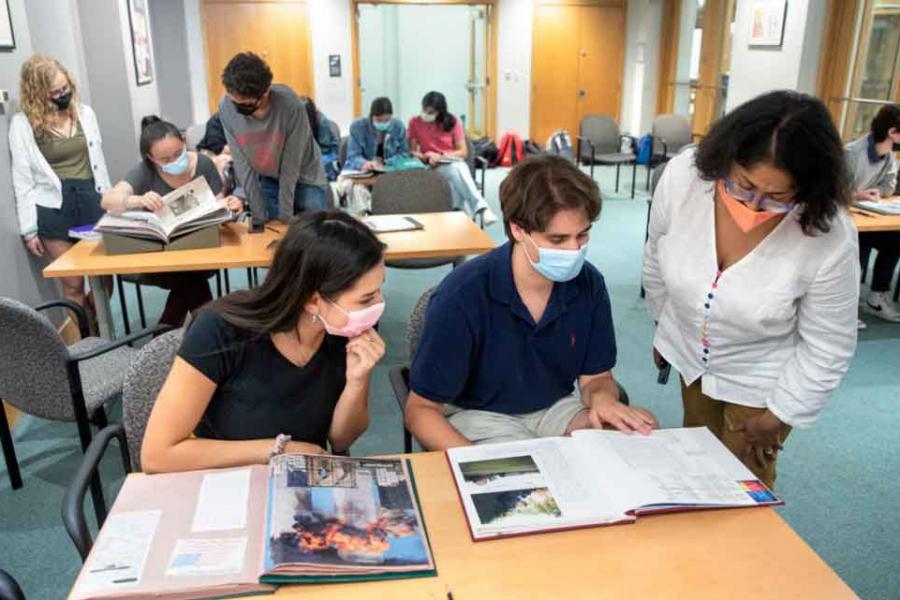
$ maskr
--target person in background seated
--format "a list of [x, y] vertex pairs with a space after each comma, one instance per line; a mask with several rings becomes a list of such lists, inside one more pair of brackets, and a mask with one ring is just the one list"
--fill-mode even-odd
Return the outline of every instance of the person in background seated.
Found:
[[[498, 219], [489, 207], [477, 187], [466, 162], [467, 150], [465, 134], [460, 120], [448, 112], [446, 98], [441, 92], [431, 91], [424, 96], [422, 102], [422, 113], [410, 120], [408, 128], [409, 144], [413, 155], [436, 170], [450, 185], [454, 201], [454, 208], [463, 209], [471, 215], [482, 214], [485, 225], [491, 225]], [[461, 159], [455, 162], [441, 162], [450, 158]]]
[[[410, 389], [405, 418], [408, 429], [426, 449], [433, 450], [479, 443], [512, 441], [540, 437], [566, 435], [577, 429], [612, 426], [626, 432], [648, 434], [658, 424], [650, 411], [622, 404], [612, 370], [616, 362], [616, 346], [609, 299], [602, 275], [585, 259], [591, 226], [600, 213], [601, 201], [598, 185], [567, 160], [557, 156], [541, 156], [524, 161], [512, 169], [500, 187], [500, 200], [508, 243], [453, 270], [437, 287], [427, 308], [423, 334], [411, 366]], [[576, 379], [580, 394], [575, 394]]]
[[265, 220], [277, 218], [286, 223], [296, 213], [306, 210], [323, 210], [326, 205], [325, 189], [326, 183], [325, 173], [321, 163], [319, 150], [311, 131], [304, 102], [286, 85], [272, 84], [272, 72], [266, 63], [252, 52], [235, 54], [224, 69], [222, 80], [227, 95], [220, 101], [219, 114], [234, 161], [236, 184], [242, 188], [247, 198], [255, 227]]
[[368, 398], [371, 371], [384, 354], [384, 343], [374, 328], [385, 308], [381, 293], [384, 277], [384, 245], [360, 222], [342, 212], [318, 211], [301, 214], [293, 221], [278, 246], [268, 275], [260, 287], [232, 293], [212, 303], [192, 321], [151, 413], [141, 451], [141, 465], [148, 473], [265, 464], [272, 455], [284, 452], [322, 453], [327, 445], [335, 452], [346, 451], [369, 425]]
[[[201, 175], [205, 178], [212, 192], [235, 214], [240, 214], [243, 209], [243, 200], [233, 196], [225, 197], [222, 191], [222, 183], [213, 161], [199, 152], [187, 151], [184, 136], [176, 126], [155, 116], [142, 118], [140, 144], [142, 160], [127, 173], [123, 181], [119, 182], [103, 196], [102, 205], [107, 212], [118, 214], [132, 210], [159, 211], [163, 205], [162, 197]], [[207, 271], [143, 274], [137, 283], [168, 289], [169, 293], [159, 322], [174, 327], [182, 326], [187, 314], [213, 299], [206, 279], [213, 274]]]
[[838, 386], [855, 351], [859, 271], [856, 231], [845, 210], [849, 197], [840, 137], [825, 106], [814, 97], [790, 91], [776, 91], [749, 100], [715, 123], [696, 149], [685, 150], [670, 161], [655, 191], [644, 258], [643, 281], [650, 310], [657, 323], [652, 355], [658, 368], [666, 360], [681, 376], [685, 427], [706, 426], [767, 486], [775, 485], [777, 457], [792, 427], [808, 427], [818, 418], [831, 392]]
[[329, 181], [335, 181], [337, 174], [333, 164], [338, 158], [340, 139], [335, 137], [329, 119], [317, 107], [313, 99], [307, 96], [300, 97], [304, 103], [312, 134], [319, 148], [321, 161]]
[[[383, 169], [387, 161], [395, 157], [409, 157], [409, 151], [405, 128], [402, 121], [393, 117], [393, 105], [388, 97], [379, 97], [372, 100], [369, 116], [358, 119], [351, 124], [344, 169], [358, 171], [376, 170]], [[362, 214], [371, 210], [371, 192], [369, 186], [355, 183], [351, 178], [340, 178], [335, 186], [338, 197], [351, 196], [350, 208], [351, 214]]]
[[[897, 185], [898, 163], [895, 154], [900, 146], [900, 105], [895, 104], [883, 106], [872, 120], [870, 132], [865, 136], [845, 145], [845, 157], [850, 174], [852, 199], [876, 201], [895, 195]], [[864, 307], [868, 312], [887, 321], [900, 322], [900, 310], [890, 298], [890, 290], [894, 272], [900, 259], [900, 233], [895, 232], [859, 232], [859, 246], [877, 249], [877, 256], [873, 268], [869, 294]], [[860, 318], [858, 328], [864, 328], [865, 324]], [[861, 255], [861, 260], [869, 258]]]
[[212, 159], [220, 175], [224, 183], [226, 175], [225, 170], [232, 162], [231, 150], [228, 145], [224, 130], [218, 113], [215, 113], [208, 119], [203, 137], [197, 144], [197, 151]]
[[[76, 240], [69, 237], [69, 229], [96, 223], [102, 216], [100, 197], [110, 186], [97, 119], [92, 109], [81, 102], [76, 85], [67, 71], [57, 60], [37, 53], [25, 61], [21, 67], [20, 88], [20, 111], [11, 118], [8, 135], [12, 166], [12, 180], [20, 233], [29, 252], [39, 258], [47, 254], [54, 259], [66, 252]], [[87, 309], [92, 323], [96, 321], [92, 295], [85, 295], [84, 277], [61, 277], [63, 296]]]

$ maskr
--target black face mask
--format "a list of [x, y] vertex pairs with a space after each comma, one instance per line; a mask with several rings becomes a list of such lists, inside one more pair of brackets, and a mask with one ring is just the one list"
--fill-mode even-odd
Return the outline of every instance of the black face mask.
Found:
[[258, 110], [260, 104], [260, 100], [258, 100], [254, 103], [250, 104], [243, 103], [239, 103], [232, 100], [232, 104], [234, 105], [236, 111], [240, 114], [244, 116], [249, 116]]
[[900, 143], [893, 143], [892, 150], [895, 152], [900, 152]]
[[55, 97], [51, 98], [51, 102], [56, 106], [58, 110], [62, 111], [68, 109], [70, 105], [72, 98], [72, 94], [71, 89]]

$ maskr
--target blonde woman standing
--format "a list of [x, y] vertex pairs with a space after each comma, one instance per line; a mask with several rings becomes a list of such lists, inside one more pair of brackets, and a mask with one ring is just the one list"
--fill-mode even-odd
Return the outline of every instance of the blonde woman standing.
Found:
[[[74, 241], [67, 235], [71, 228], [94, 223], [102, 216], [101, 196], [110, 186], [97, 119], [91, 108], [81, 103], [75, 83], [64, 67], [52, 57], [38, 54], [27, 59], [21, 68], [20, 87], [20, 111], [12, 117], [9, 129], [9, 142], [12, 159], [12, 177], [21, 235], [29, 251], [36, 257], [48, 256], [55, 258], [66, 252]], [[64, 297], [86, 307], [93, 313], [92, 299], [86, 298], [83, 277], [62, 278]]]

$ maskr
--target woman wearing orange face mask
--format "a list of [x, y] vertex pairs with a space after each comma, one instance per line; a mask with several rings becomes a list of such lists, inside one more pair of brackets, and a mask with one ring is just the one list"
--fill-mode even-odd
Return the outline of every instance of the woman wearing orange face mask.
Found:
[[855, 350], [859, 271], [856, 231], [843, 209], [849, 197], [840, 138], [825, 107], [816, 98], [788, 91], [771, 92], [747, 102], [716, 122], [696, 150], [685, 151], [670, 162], [655, 192], [644, 259], [643, 280], [652, 313], [658, 324], [654, 344], [654, 359], [659, 367], [667, 360], [681, 375], [685, 426], [706, 426], [767, 485], [774, 486], [776, 457], [792, 427], [804, 428], [815, 422], [831, 391], [838, 386]]

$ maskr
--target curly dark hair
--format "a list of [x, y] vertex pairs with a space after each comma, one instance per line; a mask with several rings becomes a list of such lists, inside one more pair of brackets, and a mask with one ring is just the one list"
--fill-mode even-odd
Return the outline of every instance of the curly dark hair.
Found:
[[244, 52], [235, 55], [228, 63], [223, 71], [221, 80], [227, 92], [234, 95], [246, 98], [260, 98], [270, 87], [273, 77], [272, 71], [264, 60], [252, 52]]
[[714, 123], [708, 133], [701, 141], [695, 156], [696, 166], [702, 178], [709, 181], [728, 178], [735, 163], [748, 169], [760, 163], [769, 163], [787, 172], [793, 179], [796, 191], [793, 199], [800, 209], [799, 222], [805, 234], [813, 235], [830, 231], [830, 222], [842, 207], [849, 203], [849, 185], [841, 139], [824, 104], [814, 96], [786, 90], [763, 94], [741, 105]]
[[881, 107], [871, 122], [871, 132], [876, 143], [882, 142], [888, 137], [889, 129], [894, 128], [900, 130], [900, 105], [894, 104], [889, 104]]

